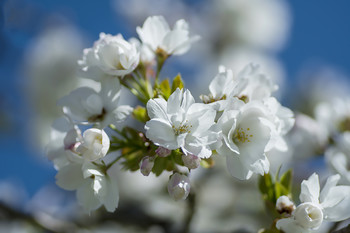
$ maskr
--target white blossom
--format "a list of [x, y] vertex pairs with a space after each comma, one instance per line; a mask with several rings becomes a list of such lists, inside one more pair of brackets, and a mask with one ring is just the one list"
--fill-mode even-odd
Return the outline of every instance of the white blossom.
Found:
[[241, 75], [242, 79], [247, 81], [248, 83], [243, 90], [239, 93], [234, 93], [234, 95], [241, 98], [244, 97], [248, 99], [245, 101], [260, 100], [270, 97], [272, 93], [278, 89], [278, 85], [274, 84], [270, 77], [262, 73], [259, 65], [252, 63], [248, 65], [240, 72], [240, 77]]
[[328, 135], [327, 131], [324, 126], [314, 119], [304, 114], [297, 113], [295, 117], [295, 124], [293, 128], [289, 134], [288, 133], [287, 140], [289, 145], [290, 151], [294, 158], [299, 159], [304, 159], [313, 156], [323, 149], [328, 142]]
[[185, 200], [189, 194], [190, 192], [190, 183], [189, 179], [186, 175], [182, 175], [178, 173], [176, 173], [171, 176], [167, 186], [169, 195], [175, 200], [177, 201], [180, 200]]
[[233, 76], [232, 70], [228, 69], [227, 70], [224, 66], [220, 66], [218, 74], [214, 78], [209, 85], [209, 89], [210, 93], [209, 95], [201, 95], [200, 97], [204, 103], [211, 104], [216, 111], [222, 111], [226, 107], [227, 103], [226, 99], [232, 95], [239, 95], [245, 87], [247, 85], [247, 81], [243, 79], [241, 73], [237, 75], [237, 77]]
[[[115, 179], [110, 178], [100, 160], [106, 155], [109, 148], [109, 139], [106, 133], [102, 130], [94, 128], [86, 129], [82, 136], [79, 128], [70, 121], [68, 117], [57, 119], [52, 127], [51, 140], [47, 148], [48, 158], [53, 161], [58, 172], [56, 176], [56, 184], [62, 188], [68, 190], [76, 190], [78, 202], [88, 211], [95, 210], [103, 204], [109, 212], [113, 212], [117, 206], [119, 197], [118, 190]], [[92, 160], [95, 164], [91, 163]]]
[[301, 192], [299, 198], [301, 202], [293, 212], [291, 217], [281, 219], [277, 221], [276, 227], [281, 230], [287, 233], [292, 233], [299, 232], [304, 233], [311, 232], [318, 229], [322, 224], [324, 220], [329, 221], [341, 221], [350, 217], [349, 207], [350, 209], [350, 198], [348, 194], [350, 191], [350, 186], [336, 186], [341, 176], [337, 175], [330, 176], [327, 180], [322, 190], [320, 192], [320, 187], [318, 175], [314, 173], [314, 174], [310, 176], [308, 180], [304, 180], [301, 185]]
[[156, 53], [164, 53], [164, 52], [168, 55], [181, 55], [187, 52], [190, 48], [191, 44], [199, 39], [199, 36], [189, 36], [189, 27], [186, 21], [182, 19], [177, 21], [174, 26], [173, 30], [170, 29], [168, 24], [163, 16], [151, 16], [146, 19], [142, 27], [137, 27], [137, 32], [142, 42], [148, 46]]
[[103, 78], [101, 84], [101, 89], [98, 93], [94, 89], [87, 87], [81, 87], [73, 91], [68, 95], [62, 98], [58, 101], [58, 105], [63, 106], [63, 111], [74, 121], [79, 124], [97, 123], [100, 128], [104, 128], [110, 124], [118, 123], [124, 121], [126, 118], [133, 110], [129, 105], [119, 105], [119, 102], [121, 87], [119, 80], [115, 78]]
[[76, 190], [77, 199], [80, 205], [84, 207], [85, 210], [89, 212], [98, 208], [102, 205], [104, 205], [107, 211], [112, 212], [116, 209], [118, 205], [119, 197], [118, 189], [115, 178], [113, 179], [104, 171], [99, 167], [91, 163], [87, 162], [83, 164], [76, 163], [72, 163], [64, 167], [59, 170], [56, 176], [56, 184], [62, 188], [68, 190]]
[[214, 110], [204, 104], [196, 103], [189, 90], [183, 91], [178, 88], [169, 98], [167, 102], [161, 98], [152, 99], [148, 101], [147, 106], [148, 115], [152, 119], [145, 124], [146, 133], [146, 137], [153, 141], [155, 145], [161, 146], [170, 150], [181, 148], [185, 154], [193, 154], [201, 158], [207, 158], [211, 156], [212, 152], [210, 146], [217, 141], [217, 133], [214, 128], [214, 121], [216, 114]]
[[136, 45], [125, 40], [121, 34], [115, 36], [109, 35], [111, 34], [100, 33], [100, 38], [94, 44], [92, 48], [85, 49], [82, 60], [78, 61], [83, 73], [83, 77], [90, 78], [96, 80], [100, 80], [104, 75], [111, 76], [123, 76], [128, 74], [132, 72], [137, 66], [139, 62], [140, 53], [137, 49]]
[[[291, 120], [293, 115], [288, 111], [284, 113], [277, 101], [273, 100], [261, 101], [251, 101], [246, 104], [242, 101], [235, 98], [230, 99], [231, 105], [223, 113], [218, 122], [218, 127], [222, 132], [223, 141], [221, 146], [216, 151], [221, 155], [226, 156], [227, 165], [231, 175], [239, 179], [244, 180], [248, 179], [255, 173], [263, 175], [269, 171], [269, 162], [265, 154], [267, 152], [274, 148], [284, 150], [286, 146], [282, 136], [290, 127], [288, 121]], [[281, 119], [277, 113], [281, 112]]]

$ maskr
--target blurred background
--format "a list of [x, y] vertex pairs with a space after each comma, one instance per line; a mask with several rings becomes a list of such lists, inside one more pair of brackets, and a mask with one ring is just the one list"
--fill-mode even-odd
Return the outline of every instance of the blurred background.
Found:
[[[331, 1], [241, 0], [126, 0], [87, 1], [1, 0], [0, 5], [0, 75], [2, 82], [0, 86], [0, 144], [2, 149], [0, 167], [0, 202], [29, 215], [34, 215], [53, 224], [72, 224], [69, 219], [75, 218], [75, 227], [86, 218], [94, 218], [95, 222], [88, 227], [76, 227], [76, 232], [168, 232], [166, 226], [182, 221], [185, 203], [176, 203], [167, 196], [165, 187], [168, 177], [143, 177], [140, 173], [120, 172], [120, 209], [112, 216], [106, 216], [101, 213], [84, 214], [75, 202], [74, 193], [59, 189], [55, 184], [55, 171], [52, 165], [45, 157], [45, 146], [48, 142], [51, 123], [62, 113], [55, 103], [61, 97], [85, 83], [76, 77], [77, 61], [81, 56], [83, 48], [91, 47], [101, 32], [113, 34], [122, 33], [124, 38], [137, 37], [135, 28], [151, 15], [164, 15], [171, 26], [178, 19], [183, 18], [188, 21], [192, 32], [201, 36], [201, 40], [195, 44], [187, 54], [169, 59], [162, 72], [163, 77], [173, 77], [180, 72], [187, 86], [199, 102], [199, 94], [207, 93], [208, 85], [217, 72], [218, 65], [223, 64], [237, 73], [249, 62], [259, 63], [263, 71], [281, 87], [275, 94], [283, 104], [295, 111], [313, 116], [313, 110], [317, 103], [337, 96], [344, 98], [350, 94], [350, 39], [350, 2], [346, 0]], [[263, 206], [256, 188], [256, 180], [239, 182], [228, 176], [222, 161], [218, 160], [217, 165], [209, 175], [201, 171], [193, 175], [193, 181], [204, 194], [198, 200], [198, 208], [192, 224], [192, 232], [254, 232], [265, 225], [263, 215]], [[324, 163], [319, 157], [310, 159], [309, 155], [317, 154], [315, 147], [323, 143], [312, 138], [313, 131], [308, 139], [303, 140], [296, 128], [288, 138], [294, 149], [283, 155], [272, 155], [277, 164], [272, 166], [274, 173], [283, 160], [288, 162], [297, 172], [299, 179], [306, 178], [315, 170], [323, 171]], [[0, 212], [0, 232], [41, 232], [29, 221], [15, 220], [16, 216], [2, 221]], [[142, 213], [150, 218], [147, 225], [146, 220], [141, 218]], [[132, 219], [123, 219], [127, 213]], [[99, 219], [107, 219], [102, 225]], [[308, 145], [301, 148], [300, 142]], [[295, 163], [300, 160], [304, 163]]]

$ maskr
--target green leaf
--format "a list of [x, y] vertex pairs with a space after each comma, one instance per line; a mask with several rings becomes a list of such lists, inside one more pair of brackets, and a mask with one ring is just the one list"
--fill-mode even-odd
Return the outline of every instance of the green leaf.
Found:
[[183, 89], [184, 85], [181, 77], [181, 74], [178, 74], [174, 79], [172, 84], [171, 93], [173, 93], [177, 88], [182, 89]]
[[165, 99], [166, 100], [168, 99], [172, 92], [171, 89], [169, 81], [169, 79], [167, 79], [163, 80], [160, 84], [160, 88], [161, 94]]
[[270, 192], [273, 187], [273, 183], [271, 175], [268, 173], [269, 174], [264, 174], [264, 176], [260, 176], [258, 183], [259, 189], [262, 194], [270, 195], [269, 194]]
[[122, 156], [123, 156], [125, 160], [122, 163], [124, 169], [134, 171], [138, 170], [140, 167], [140, 163], [142, 158], [144, 154], [140, 150], [134, 151], [133, 151], [129, 148], [127, 148], [122, 150]]
[[283, 174], [280, 178], [280, 182], [281, 184], [288, 192], [289, 193], [291, 192], [292, 184], [292, 171], [291, 169], [289, 170]]
[[182, 159], [182, 155], [183, 153], [179, 151], [179, 149], [175, 150], [174, 149], [171, 153], [170, 158], [171, 156], [172, 161], [179, 165], [184, 166], [183, 160]]
[[147, 113], [147, 112], [146, 108], [145, 108], [141, 106], [137, 106], [134, 110], [132, 114], [135, 119], [141, 122], [145, 123], [150, 119]]
[[280, 196], [286, 195], [286, 197], [289, 193], [288, 189], [281, 184], [281, 183], [277, 181], [275, 184], [275, 192], [276, 202], [277, 200]]

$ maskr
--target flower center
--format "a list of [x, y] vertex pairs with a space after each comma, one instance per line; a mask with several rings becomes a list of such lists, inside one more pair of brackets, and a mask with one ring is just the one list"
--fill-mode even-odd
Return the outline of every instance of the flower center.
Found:
[[192, 125], [189, 125], [187, 121], [185, 122], [187, 123], [182, 124], [178, 127], [176, 127], [173, 125], [172, 124], [172, 129], [173, 129], [176, 136], [181, 134], [188, 133], [186, 132], [190, 133], [191, 131]]
[[103, 121], [104, 118], [107, 112], [106, 112], [105, 108], [102, 108], [102, 110], [100, 114], [94, 115], [88, 118], [88, 121], [91, 122], [99, 122]]
[[242, 143], [251, 142], [251, 140], [250, 139], [254, 136], [251, 134], [249, 134], [250, 128], [245, 128], [247, 129], [242, 128], [238, 128], [236, 131], [236, 132], [233, 137], [233, 141], [237, 143]]

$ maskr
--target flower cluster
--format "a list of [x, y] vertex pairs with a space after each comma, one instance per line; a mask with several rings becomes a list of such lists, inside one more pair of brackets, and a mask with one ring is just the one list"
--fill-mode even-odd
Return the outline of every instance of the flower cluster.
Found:
[[[58, 172], [56, 176], [57, 185], [67, 190], [76, 190], [78, 202], [89, 211], [94, 210], [103, 205], [110, 213], [117, 207], [119, 198], [116, 179], [111, 172], [111, 167], [118, 162], [125, 169], [133, 171], [139, 170], [145, 177], [153, 173], [158, 176], [164, 172], [170, 172], [168, 190], [171, 197], [176, 200], [186, 199], [191, 189], [189, 173], [200, 166], [209, 167], [213, 165], [213, 153], [226, 158], [229, 174], [241, 180], [247, 180], [254, 174], [264, 175], [269, 172], [269, 161], [267, 155], [271, 150], [285, 151], [288, 149], [284, 137], [294, 124], [293, 112], [280, 104], [273, 94], [277, 87], [268, 76], [261, 72], [259, 65], [248, 63], [237, 76], [228, 68], [220, 66], [218, 73], [209, 85], [209, 94], [200, 96], [201, 102], [197, 102], [189, 90], [185, 88], [181, 76], [176, 76], [171, 83], [168, 79], [160, 81], [160, 72], [165, 61], [173, 55], [181, 55], [188, 51], [191, 46], [200, 36], [190, 36], [188, 24], [183, 20], [177, 21], [172, 30], [162, 16], [153, 16], [146, 19], [142, 27], [136, 29], [140, 39], [132, 38], [125, 40], [121, 34], [113, 35], [102, 33], [92, 47], [84, 50], [82, 59], [78, 61], [81, 69], [79, 73], [80, 77], [94, 80], [97, 86], [87, 87], [80, 87], [58, 101], [58, 105], [62, 107], [64, 116], [55, 122], [53, 126], [51, 142], [48, 147], [48, 158], [52, 160]], [[119, 103], [123, 88], [127, 89], [140, 101], [141, 105], [133, 107]], [[139, 129], [125, 125], [125, 120], [129, 115], [145, 125], [143, 129]], [[113, 157], [110, 152], [117, 152], [117, 157]]]
[[[290, 217], [284, 218], [277, 221], [276, 227], [286, 233], [293, 233], [298, 232], [303, 233], [316, 232], [322, 224], [324, 220], [326, 221], [335, 222], [344, 220], [350, 217], [349, 207], [350, 209], [350, 196], [348, 195], [350, 191], [350, 186], [336, 186], [341, 176], [335, 175], [329, 177], [321, 191], [320, 192], [320, 187], [318, 175], [315, 173], [310, 176], [308, 180], [304, 180], [301, 185], [301, 192], [299, 198], [301, 202], [296, 208], [294, 207]], [[291, 202], [285, 196], [281, 196], [280, 199], [287, 199], [287, 202]]]

